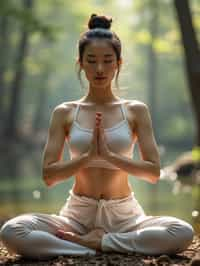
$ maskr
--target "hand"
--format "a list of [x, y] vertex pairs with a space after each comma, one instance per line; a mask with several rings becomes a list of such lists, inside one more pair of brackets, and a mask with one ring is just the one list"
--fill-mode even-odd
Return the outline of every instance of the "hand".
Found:
[[106, 140], [106, 137], [104, 128], [102, 122], [102, 116], [100, 116], [100, 118], [98, 120], [98, 148], [99, 154], [103, 159], [107, 159], [107, 158], [110, 154], [111, 152], [108, 147]]
[[101, 244], [103, 236], [106, 232], [104, 229], [100, 228], [96, 228], [84, 235], [82, 235], [72, 232], [66, 232], [62, 230], [59, 229], [56, 233], [56, 236], [61, 239], [70, 241], [92, 249], [95, 249], [101, 251]]
[[98, 126], [97, 120], [98, 122], [97, 116], [96, 114], [96, 118], [95, 127], [93, 131], [92, 141], [90, 147], [89, 151], [87, 153], [89, 158], [92, 159], [99, 159], [100, 155], [99, 157], [98, 146], [98, 129], [97, 124]]
[[88, 155], [91, 159], [97, 159], [102, 158], [106, 159], [108, 155], [109, 157], [110, 151], [106, 142], [106, 138], [104, 130], [102, 123], [102, 113], [98, 112], [96, 114], [96, 119], [95, 128], [94, 128], [92, 141]]

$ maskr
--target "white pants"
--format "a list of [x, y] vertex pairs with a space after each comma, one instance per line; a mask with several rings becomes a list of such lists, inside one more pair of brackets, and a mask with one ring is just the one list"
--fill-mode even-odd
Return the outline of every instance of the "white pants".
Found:
[[21, 215], [7, 221], [2, 227], [0, 233], [0, 237], [9, 252], [20, 254], [26, 257], [35, 258], [47, 258], [62, 255], [83, 255], [88, 254], [95, 255], [96, 251], [87, 247], [61, 239], [55, 236], [59, 228], [65, 230], [67, 224], [71, 226], [81, 234], [85, 234], [97, 227], [101, 227], [107, 232], [102, 239], [102, 251], [108, 252], [113, 251], [126, 253], [127, 252], [136, 252], [149, 255], [172, 254], [185, 250], [192, 242], [194, 232], [192, 226], [183, 220], [169, 216], [147, 216], [138, 202], [135, 198], [133, 193], [126, 198], [114, 200], [97, 200], [83, 196], [74, 195], [72, 189], [66, 203], [60, 211], [59, 215], [52, 214], [30, 213]]

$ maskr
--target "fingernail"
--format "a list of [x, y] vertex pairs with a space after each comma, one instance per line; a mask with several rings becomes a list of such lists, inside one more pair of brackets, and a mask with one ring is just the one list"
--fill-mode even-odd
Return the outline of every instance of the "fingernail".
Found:
[[57, 233], [57, 235], [62, 236], [64, 236], [64, 232], [60, 230], [58, 230]]
[[96, 114], [97, 116], [101, 116], [103, 114], [98, 112]]

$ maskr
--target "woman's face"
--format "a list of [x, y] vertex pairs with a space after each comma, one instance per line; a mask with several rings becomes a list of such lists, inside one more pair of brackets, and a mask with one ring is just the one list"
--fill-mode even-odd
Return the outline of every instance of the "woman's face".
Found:
[[81, 65], [85, 73], [87, 79], [92, 87], [103, 87], [108, 86], [112, 83], [111, 82], [115, 75], [115, 73], [118, 67], [118, 63], [120, 63], [120, 60], [117, 64], [117, 59], [116, 54], [114, 50], [110, 44], [106, 41], [97, 39], [99, 40], [94, 40], [89, 44], [86, 46], [84, 51], [83, 58]]

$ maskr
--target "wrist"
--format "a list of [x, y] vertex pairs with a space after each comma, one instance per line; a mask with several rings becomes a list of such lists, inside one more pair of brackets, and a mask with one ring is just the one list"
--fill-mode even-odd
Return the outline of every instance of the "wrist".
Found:
[[84, 159], [84, 160], [86, 163], [90, 161], [92, 158], [92, 157], [89, 152], [87, 152], [82, 155]]

